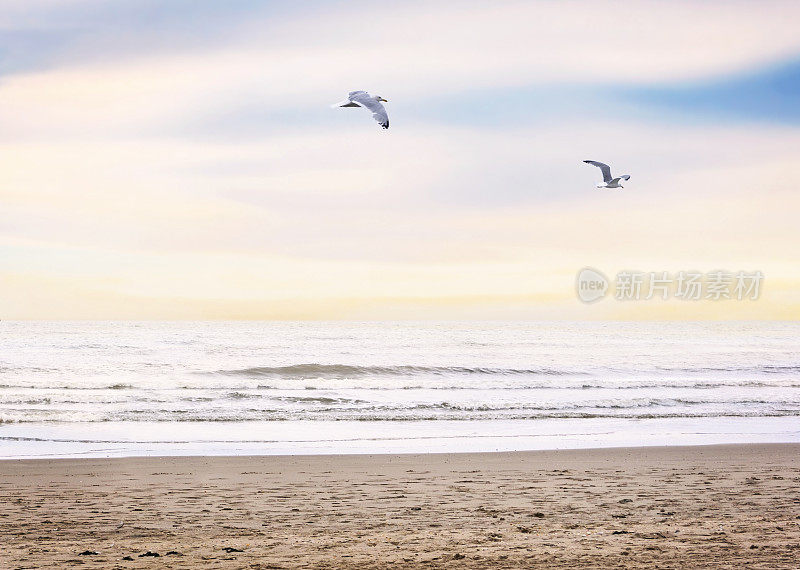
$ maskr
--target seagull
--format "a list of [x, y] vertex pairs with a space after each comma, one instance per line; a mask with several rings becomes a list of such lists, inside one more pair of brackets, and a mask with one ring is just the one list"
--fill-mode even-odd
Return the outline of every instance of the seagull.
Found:
[[583, 162], [600, 168], [603, 175], [603, 182], [596, 185], [597, 188], [624, 188], [620, 183], [621, 180], [629, 180], [631, 176], [626, 174], [618, 177], [612, 177], [610, 166], [601, 162], [589, 160], [584, 160]]
[[359, 90], [348, 93], [348, 99], [332, 106], [335, 108], [340, 107], [363, 107], [373, 112], [373, 117], [383, 129], [389, 129], [389, 123], [388, 115], [382, 103], [388, 101], [380, 96], [372, 96], [367, 92]]

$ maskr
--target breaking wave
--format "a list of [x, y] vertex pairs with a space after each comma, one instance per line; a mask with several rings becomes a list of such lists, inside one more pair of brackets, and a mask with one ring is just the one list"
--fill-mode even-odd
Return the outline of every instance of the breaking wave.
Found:
[[228, 376], [267, 377], [291, 377], [307, 379], [324, 378], [350, 378], [362, 376], [375, 376], [458, 375], [559, 375], [584, 374], [584, 372], [543, 368], [532, 368], [528, 369], [481, 367], [401, 365], [397, 366], [365, 366], [334, 364], [298, 364], [289, 366], [269, 367], [256, 367], [228, 370], [219, 370], [213, 373]]

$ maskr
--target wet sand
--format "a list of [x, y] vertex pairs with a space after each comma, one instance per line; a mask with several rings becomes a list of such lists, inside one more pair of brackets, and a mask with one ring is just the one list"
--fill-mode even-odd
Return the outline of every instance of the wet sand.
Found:
[[502, 568], [509, 567], [742, 568], [800, 568], [800, 444], [701, 446], [472, 454], [135, 458], [0, 461], [0, 568], [188, 568], [403, 567]]

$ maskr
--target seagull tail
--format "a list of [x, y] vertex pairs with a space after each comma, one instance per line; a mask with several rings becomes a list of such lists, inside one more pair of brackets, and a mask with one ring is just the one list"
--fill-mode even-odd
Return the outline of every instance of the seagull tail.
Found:
[[360, 105], [349, 100], [345, 100], [338, 103], [331, 105], [332, 108], [351, 107], [359, 107]]

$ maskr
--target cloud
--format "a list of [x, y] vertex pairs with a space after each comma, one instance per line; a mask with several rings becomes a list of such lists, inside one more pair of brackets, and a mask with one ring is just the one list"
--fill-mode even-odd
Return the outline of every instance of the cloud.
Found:
[[[102, 143], [7, 145], [0, 153], [6, 186], [1, 192], [0, 233], [40, 242], [88, 248], [95, 246], [130, 252], [196, 253], [206, 251], [360, 262], [437, 263], [517, 258], [520, 251], [556, 252], [567, 247], [581, 252], [593, 244], [603, 244], [602, 251], [644, 256], [656, 246], [661, 255], [677, 247], [677, 255], [690, 255], [696, 248], [677, 232], [708, 233], [721, 222], [710, 214], [722, 214], [745, 226], [757, 201], [760, 215], [753, 223], [755, 237], [726, 236], [725, 246], [741, 241], [738, 251], [761, 250], [769, 242], [773, 257], [785, 249], [785, 236], [797, 233], [787, 213], [796, 200], [786, 181], [799, 177], [795, 159], [800, 147], [800, 131], [774, 128], [627, 126], [612, 124], [565, 124], [548, 128], [504, 129], [432, 128], [423, 135], [401, 131], [390, 135], [371, 128], [316, 135], [276, 136], [272, 139], [240, 144], [213, 144], [180, 140]], [[604, 160], [634, 176], [624, 194], [594, 190], [598, 171], [579, 162], [586, 158]], [[611, 238], [586, 237], [593, 227]], [[656, 237], [670, 246], [653, 245]], [[647, 236], [632, 242], [624, 236]]]
[[[464, 92], [487, 97], [461, 106], [460, 115], [484, 116], [483, 110], [515, 105], [513, 88], [550, 94], [540, 102], [535, 92], [527, 107], [516, 103], [516, 112], [537, 107], [538, 113], [565, 96], [564, 85], [656, 85], [732, 75], [762, 65], [788, 60], [800, 53], [800, 38], [795, 32], [792, 15], [800, 17], [800, 6], [791, 2], [763, 2], [756, 11], [746, 2], [729, 3], [723, 11], [714, 3], [678, 2], [588, 2], [435, 3], [431, 4], [320, 4], [304, 10], [285, 10], [274, 4], [239, 2], [224, 10], [217, 4], [132, 2], [111, 4], [86, 1], [34, 11], [42, 20], [29, 36], [12, 27], [22, 12], [6, 14], [6, 30], [21, 43], [5, 61], [18, 59], [35, 44], [57, 55], [48, 64], [22, 73], [7, 73], [0, 85], [0, 125], [6, 139], [104, 137], [111, 133], [127, 136], [183, 136], [205, 126], [205, 136], [242, 130], [256, 134], [313, 125], [327, 105], [355, 87], [379, 91], [391, 100], [404, 102], [397, 111], [430, 105], [452, 114]], [[53, 29], [52, 37], [45, 41], [41, 32]], [[574, 94], [575, 104], [585, 93]]]
[[293, 16], [305, 9], [313, 9], [318, 3], [310, 0], [301, 7], [285, 3], [256, 0], [232, 0], [222, 3], [211, 0], [114, 0], [7, 0], [0, 5], [0, 27], [5, 55], [0, 67], [6, 74], [48, 69], [69, 65], [106, 62], [119, 64], [131, 59], [149, 55], [187, 52], [198, 48], [207, 49], [215, 45], [223, 45], [235, 38], [241, 23], [254, 18], [264, 21]]
[[[408, 84], [415, 90], [423, 78], [433, 86], [473, 86], [522, 85], [538, 82], [556, 81], [658, 83], [711, 75], [722, 75], [797, 54], [800, 42], [786, 17], [800, 9], [795, 3], [785, 1], [761, 3], [756, 11], [749, 2], [728, 2], [723, 11], [715, 2], [640, 2], [633, 4], [611, 0], [602, 2], [509, 2], [489, 4], [474, 2], [436, 2], [392, 4], [381, 7], [371, 2], [349, 3], [345, 9], [325, 11], [322, 16], [289, 19], [273, 33], [259, 36], [258, 45], [321, 54], [323, 48], [337, 73], [364, 75], [365, 69], [377, 81]], [[247, 39], [246, 30], [259, 31], [260, 20], [250, 22], [243, 34]]]

